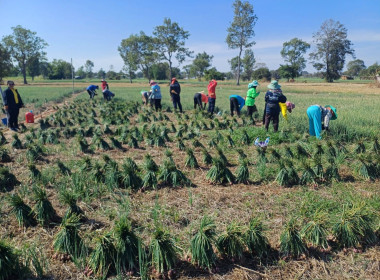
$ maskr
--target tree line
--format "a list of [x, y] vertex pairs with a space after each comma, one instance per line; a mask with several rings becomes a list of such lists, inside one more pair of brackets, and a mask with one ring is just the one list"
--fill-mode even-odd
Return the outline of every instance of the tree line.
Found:
[[[228, 79], [235, 79], [238, 86], [241, 80], [247, 81], [253, 79], [259, 80], [275, 78], [293, 79], [305, 74], [307, 60], [305, 55], [312, 45], [296, 37], [284, 43], [280, 53], [285, 63], [280, 65], [279, 69], [271, 70], [263, 63], [257, 63], [252, 47], [256, 42], [252, 39], [255, 35], [254, 28], [258, 18], [254, 12], [253, 6], [247, 1], [235, 0], [233, 4], [234, 16], [227, 30], [226, 42], [229, 48], [237, 50], [237, 56], [228, 61], [231, 71], [226, 73], [220, 72], [212, 65], [213, 56], [204, 52], [195, 54], [184, 45], [191, 34], [169, 18], [165, 18], [163, 24], [155, 27], [150, 36], [141, 31], [122, 40], [118, 48], [119, 53], [124, 63], [123, 70], [117, 73], [110, 67], [109, 72], [101, 69], [96, 73], [93, 72], [94, 64], [90, 59], [75, 71], [75, 76], [83, 78], [103, 78], [114, 79], [127, 78], [131, 81], [136, 78], [141, 78], [162, 80], [174, 77], [180, 78], [215, 79], [219, 80]], [[72, 64], [58, 58], [48, 63], [44, 49], [49, 45], [34, 32], [20, 26], [12, 27], [13, 33], [4, 37], [0, 43], [0, 79], [7, 75], [22, 75], [25, 83], [27, 74], [33, 78], [40, 75], [48, 79], [68, 79], [72, 77]], [[313, 34], [313, 41], [314, 49], [309, 55], [309, 61], [317, 71], [316, 75], [323, 78], [329, 83], [340, 78], [342, 74], [355, 77], [373, 78], [380, 70], [379, 64], [375, 63], [367, 68], [362, 60], [356, 59], [352, 42], [347, 39], [347, 30], [341, 22], [330, 19], [323, 22], [319, 30]], [[343, 72], [347, 55], [355, 59], [347, 64], [347, 71]], [[187, 59], [192, 59], [192, 63], [179, 68]]]

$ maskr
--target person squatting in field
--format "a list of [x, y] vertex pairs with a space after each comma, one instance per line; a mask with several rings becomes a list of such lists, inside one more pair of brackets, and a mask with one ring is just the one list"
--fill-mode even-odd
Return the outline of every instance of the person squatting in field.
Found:
[[155, 81], [151, 81], [150, 83], [151, 89], [151, 95], [150, 93], [149, 99], [152, 100], [155, 107], [156, 112], [161, 110], [162, 108], [161, 101], [162, 97], [161, 92], [159, 85]]
[[208, 108], [208, 112], [212, 115], [213, 115], [215, 107], [216, 95], [216, 88], [217, 84], [216, 80], [212, 79], [209, 83], [208, 88], [208, 104], [209, 104]]
[[196, 109], [198, 105], [200, 107], [198, 108], [202, 110], [206, 108], [206, 104], [208, 103], [208, 99], [207, 95], [204, 94], [204, 91], [199, 91], [201, 92], [195, 93], [194, 98], [194, 109]]
[[90, 96], [90, 99], [93, 99], [96, 94], [97, 96], [96, 89], [99, 89], [99, 86], [95, 85], [91, 85], [87, 87], [87, 91]]
[[19, 127], [18, 124], [18, 120], [19, 112], [20, 108], [24, 107], [24, 105], [20, 95], [17, 89], [14, 88], [14, 84], [15, 85], [13, 81], [9, 81], [7, 82], [8, 88], [3, 92], [3, 97], [4, 109], [7, 115], [7, 123], [9, 128], [13, 131], [18, 131]]
[[103, 96], [104, 100], [110, 101], [115, 95], [109, 90], [109, 86], [107, 82], [103, 79], [102, 80], [101, 84]]
[[268, 86], [268, 90], [265, 96], [265, 128], [268, 132], [270, 121], [272, 120], [273, 124], [274, 132], [278, 132], [279, 121], [280, 107], [279, 103], [285, 103], [287, 100], [286, 96], [284, 96], [282, 92], [281, 87], [276, 80], [273, 80]]
[[148, 105], [149, 100], [150, 92], [148, 92], [143, 90], [140, 92], [142, 96], [142, 99], [143, 105], [146, 105], [144, 106]]
[[254, 112], [257, 112], [257, 108], [255, 104], [255, 98], [261, 93], [256, 91], [256, 87], [260, 85], [259, 84], [255, 79], [253, 82], [248, 84], [248, 89], [246, 97], [245, 104], [247, 107], [247, 114], [251, 119]]
[[307, 110], [307, 115], [309, 119], [309, 133], [311, 136], [315, 136], [319, 139], [322, 139], [321, 134], [322, 130], [324, 130], [328, 131], [329, 129], [330, 120], [336, 120], [337, 118], [337, 109], [334, 107], [330, 105], [323, 106], [317, 105], [311, 105]]
[[178, 107], [181, 114], [182, 112], [182, 106], [180, 100], [180, 96], [181, 88], [179, 83], [175, 77], [173, 77], [170, 84], [169, 91], [173, 105], [176, 112], [177, 109], [177, 105]]
[[237, 114], [240, 118], [240, 112], [242, 108], [243, 108], [245, 104], [245, 99], [238, 95], [231, 95], [229, 96], [230, 104], [230, 112], [232, 117], [234, 113], [235, 110]]

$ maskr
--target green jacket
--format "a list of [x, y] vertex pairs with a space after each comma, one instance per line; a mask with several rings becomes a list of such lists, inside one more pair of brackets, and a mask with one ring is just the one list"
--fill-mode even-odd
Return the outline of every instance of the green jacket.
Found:
[[251, 88], [247, 91], [247, 95], [245, 103], [246, 106], [253, 106], [255, 103], [255, 99], [260, 93], [261, 92], [256, 92], [256, 88]]

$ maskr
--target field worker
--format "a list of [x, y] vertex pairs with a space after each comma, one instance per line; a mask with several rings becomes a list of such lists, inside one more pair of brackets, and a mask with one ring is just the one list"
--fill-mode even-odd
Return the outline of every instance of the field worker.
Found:
[[291, 102], [287, 101], [284, 103], [279, 103], [281, 110], [281, 112], [283, 116], [286, 121], [288, 120], [288, 113], [287, 115], [288, 111], [290, 114], [295, 107], [295, 104]]
[[19, 112], [20, 108], [24, 107], [21, 97], [17, 89], [14, 88], [14, 84], [15, 85], [13, 81], [8, 81], [7, 83], [8, 87], [9, 88], [4, 91], [3, 95], [4, 109], [7, 115], [7, 120], [8, 126], [12, 131], [16, 131], [17, 132], [19, 128], [18, 124], [18, 120]]
[[216, 80], [212, 79], [209, 83], [208, 88], [208, 112], [212, 115], [213, 115], [215, 107], [216, 96], [216, 92], [215, 94], [217, 84]]
[[99, 86], [95, 85], [91, 85], [87, 87], [87, 91], [90, 96], [90, 99], [93, 99], [96, 94], [97, 96], [96, 89], [99, 89]]
[[230, 112], [232, 117], [235, 110], [237, 114], [239, 116], [240, 116], [240, 112], [242, 108], [243, 108], [245, 104], [245, 99], [238, 95], [231, 95], [229, 96], [230, 104]]
[[329, 126], [330, 120], [336, 120], [337, 118], [337, 109], [334, 107], [330, 105], [323, 106], [317, 105], [312, 105], [307, 109], [307, 113], [309, 120], [309, 133], [311, 136], [315, 136], [319, 139], [321, 139], [321, 134], [322, 130], [326, 130], [327, 131], [329, 130]]
[[175, 77], [173, 77], [169, 88], [170, 95], [172, 100], [175, 111], [177, 110], [177, 105], [178, 107], [181, 114], [182, 112], [182, 106], [180, 100], [180, 95], [181, 89], [180, 85]]
[[110, 101], [115, 95], [109, 90], [109, 86], [107, 82], [103, 79], [102, 79], [101, 83], [102, 91], [104, 99], [105, 100]]
[[272, 80], [270, 84], [268, 86], [268, 90], [265, 96], [265, 103], [266, 101], [265, 110], [265, 128], [268, 132], [270, 122], [272, 119], [274, 129], [274, 133], [278, 131], [279, 121], [279, 115], [281, 110], [279, 105], [280, 101], [281, 103], [285, 103], [287, 100], [285, 96], [284, 96], [282, 92], [281, 87], [276, 80]]
[[142, 99], [143, 105], [148, 105], [148, 102], [150, 93], [146, 91], [143, 90], [140, 92], [142, 96]]
[[[194, 108], [195, 110], [198, 105], [201, 110], [202, 110], [206, 108], [206, 104], [208, 103], [208, 99], [207, 95], [204, 94], [204, 91], [200, 91], [194, 95]], [[203, 107], [202, 105], [203, 102]]]
[[246, 97], [245, 104], [247, 107], [247, 114], [251, 119], [254, 112], [257, 112], [257, 108], [255, 104], [255, 98], [261, 93], [256, 91], [256, 87], [260, 85], [259, 84], [255, 79], [253, 82], [248, 84], [248, 89]]
[[153, 80], [150, 82], [151, 90], [151, 95], [148, 97], [152, 100], [152, 104], [154, 104], [156, 112], [162, 109], [161, 100], [162, 99], [161, 92], [159, 85], [154, 81]]

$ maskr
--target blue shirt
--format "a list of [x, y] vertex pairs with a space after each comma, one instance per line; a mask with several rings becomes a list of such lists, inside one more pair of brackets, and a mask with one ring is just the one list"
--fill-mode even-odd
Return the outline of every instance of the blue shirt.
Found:
[[234, 98], [236, 98], [238, 101], [239, 106], [239, 110], [240, 112], [243, 107], [244, 107], [245, 103], [245, 99], [238, 95], [231, 95], [230, 94], [229, 99]]
[[154, 85], [151, 88], [152, 92], [150, 98], [151, 99], [161, 99], [162, 97], [161, 98], [161, 93], [160, 88], [158, 84]]
[[97, 89], [98, 87], [95, 85], [91, 85], [87, 87], [87, 90], [91, 90], [92, 91]]

